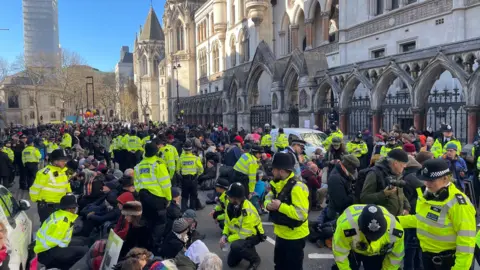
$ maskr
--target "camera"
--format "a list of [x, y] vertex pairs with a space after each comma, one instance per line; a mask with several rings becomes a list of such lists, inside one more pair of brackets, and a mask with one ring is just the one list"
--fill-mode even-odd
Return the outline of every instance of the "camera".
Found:
[[393, 187], [404, 188], [406, 185], [406, 181], [402, 180], [391, 180], [390, 182], [390, 186]]

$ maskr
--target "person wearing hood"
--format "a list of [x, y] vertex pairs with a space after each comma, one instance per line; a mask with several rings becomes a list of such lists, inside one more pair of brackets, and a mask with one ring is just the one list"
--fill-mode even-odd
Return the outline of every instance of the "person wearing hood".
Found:
[[329, 200], [327, 214], [328, 220], [334, 220], [339, 215], [348, 207], [354, 203], [355, 198], [352, 183], [356, 178], [357, 170], [360, 166], [360, 161], [353, 155], [345, 155], [340, 162], [335, 164], [328, 178], [328, 190]]
[[[420, 181], [416, 175], [416, 173], [423, 167], [413, 156], [409, 155], [407, 163], [403, 173], [403, 179], [405, 180], [406, 184], [404, 188], [404, 193], [411, 206], [410, 214], [415, 215], [415, 209], [418, 196], [416, 189], [424, 186], [423, 181]], [[422, 256], [420, 247], [419, 242], [416, 236], [416, 229], [405, 229], [405, 245], [404, 270], [423, 270], [422, 260]]]
[[129, 208], [132, 208], [133, 205], [129, 204], [124, 211], [123, 206], [128, 203], [131, 202], [135, 201], [135, 200], [134, 196], [130, 193], [127, 192], [117, 197], [117, 206], [120, 211], [121, 214], [114, 228], [114, 232], [121, 238], [124, 240], [126, 239], [126, 236], [130, 227], [130, 223], [132, 222], [132, 218], [127, 218], [128, 215], [133, 216], [138, 216], [138, 211], [130, 211]]
[[172, 231], [169, 232], [163, 241], [159, 253], [160, 256], [166, 259], [171, 259], [175, 258], [178, 253], [182, 251], [185, 252], [186, 250], [186, 245], [189, 239], [188, 234], [190, 226], [188, 222], [185, 218], [179, 218], [174, 221], [172, 227]]
[[224, 162], [225, 166], [228, 166], [233, 167], [240, 158], [242, 155], [242, 148], [243, 140], [240, 136], [236, 136], [233, 141], [233, 142], [226, 150], [224, 156]]
[[143, 209], [142, 204], [138, 201], [131, 201], [124, 203], [121, 210], [122, 216], [124, 216], [127, 223], [128, 229], [122, 247], [119, 258], [123, 258], [132, 248], [137, 247], [145, 248], [151, 250], [154, 246], [154, 240], [152, 237], [152, 233], [145, 222], [142, 218], [142, 213]]
[[410, 205], [403, 192], [404, 181], [401, 179], [403, 171], [409, 161], [407, 153], [400, 149], [395, 149], [388, 152], [387, 157], [379, 160], [372, 169], [372, 170], [367, 173], [363, 187], [360, 196], [360, 202], [366, 204], [375, 204], [383, 206], [392, 214], [396, 216], [408, 214], [410, 210]]

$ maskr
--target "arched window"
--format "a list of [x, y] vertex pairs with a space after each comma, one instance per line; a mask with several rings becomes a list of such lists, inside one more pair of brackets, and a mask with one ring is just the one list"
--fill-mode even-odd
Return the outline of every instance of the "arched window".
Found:
[[202, 49], [199, 54], [200, 66], [200, 77], [208, 76], [207, 75], [207, 62], [206, 53], [205, 49]]
[[230, 44], [230, 55], [231, 67], [237, 66], [236, 65], [236, 57], [237, 59], [236, 49], [235, 38], [232, 34], [232, 38]]
[[50, 119], [56, 119], [56, 112], [50, 112]]
[[176, 28], [176, 43], [177, 47], [176, 50], [179, 51], [184, 50], [184, 28], [182, 23], [180, 22], [182, 21], [178, 21]]
[[218, 42], [215, 42], [213, 48], [213, 72], [215, 73], [219, 72], [219, 53]]
[[143, 55], [143, 57], [141, 59], [140, 65], [140, 70], [141, 76], [147, 75], [148, 73], [148, 66], [147, 59], [145, 55]]
[[159, 75], [159, 68], [160, 60], [158, 56], [155, 56], [154, 63], [154, 75], [157, 76]]
[[30, 115], [29, 113], [30, 119], [35, 119], [35, 113], [32, 111], [30, 111]]
[[249, 36], [248, 29], [245, 28], [243, 31], [242, 36], [241, 43], [242, 63], [248, 62], [250, 57], [249, 56]]
[[19, 98], [18, 94], [12, 92], [12, 93], [9, 94], [8, 101], [8, 107], [11, 108], [19, 108]]

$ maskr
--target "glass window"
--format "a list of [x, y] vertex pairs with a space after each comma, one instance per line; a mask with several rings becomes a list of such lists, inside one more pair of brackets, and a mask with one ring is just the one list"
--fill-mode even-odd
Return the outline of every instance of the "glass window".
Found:
[[14, 93], [10, 93], [8, 99], [8, 107], [11, 108], [19, 108], [19, 98], [18, 94]]
[[413, 42], [409, 42], [401, 44], [400, 47], [401, 52], [407, 52], [412, 51], [416, 49], [416, 41], [411, 41]]
[[213, 71], [214, 73], [219, 72], [219, 52], [218, 43], [215, 43], [213, 50]]
[[376, 0], [376, 15], [378, 15], [383, 14], [384, 6], [384, 0]]
[[176, 41], [177, 45], [177, 51], [185, 50], [184, 49], [184, 31], [183, 24], [179, 21], [177, 25], [176, 34], [177, 32], [177, 37]]
[[29, 102], [30, 106], [34, 106], [34, 100], [33, 96], [29, 96]]
[[52, 119], [56, 119], [56, 112], [51, 112], [50, 115], [51, 120]]
[[392, 0], [392, 10], [399, 8], [399, 0]]
[[50, 106], [55, 106], [56, 105], [55, 100], [55, 96], [50, 96], [49, 102], [50, 100], [49, 104], [50, 102]]
[[301, 135], [303, 139], [304, 140], [310, 145], [317, 146], [321, 146], [323, 141], [325, 140], [325, 134], [321, 133], [302, 133]]
[[30, 117], [30, 119], [35, 119], [35, 114], [32, 110], [29, 115]]
[[371, 52], [371, 58], [373, 59], [380, 58], [385, 56], [385, 50], [383, 47], [382, 49], [374, 50]]
[[[7, 218], [12, 217], [12, 221], [14, 222], [13, 218], [20, 212], [20, 208], [18, 202], [14, 199], [12, 195], [6, 188], [2, 187], [0, 189], [0, 206], [5, 213], [7, 217]], [[9, 221], [10, 223], [10, 218]]]

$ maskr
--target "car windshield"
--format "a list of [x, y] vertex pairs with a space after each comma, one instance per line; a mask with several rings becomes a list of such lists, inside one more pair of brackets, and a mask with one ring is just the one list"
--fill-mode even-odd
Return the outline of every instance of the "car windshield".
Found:
[[322, 146], [323, 141], [325, 140], [325, 136], [321, 136], [325, 134], [319, 133], [302, 133], [301, 135], [303, 139], [304, 140], [309, 144], [315, 146]]

